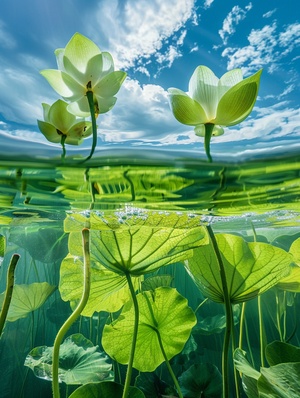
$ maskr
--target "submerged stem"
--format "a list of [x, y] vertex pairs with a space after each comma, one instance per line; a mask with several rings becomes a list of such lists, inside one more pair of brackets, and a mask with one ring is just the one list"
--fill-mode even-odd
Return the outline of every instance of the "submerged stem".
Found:
[[88, 300], [90, 291], [90, 259], [89, 236], [89, 231], [86, 227], [82, 230], [83, 252], [84, 259], [83, 274], [83, 291], [81, 299], [76, 308], [70, 316], [61, 327], [57, 334], [54, 342], [52, 362], [52, 386], [53, 398], [60, 398], [59, 383], [59, 351], [61, 343], [65, 335], [69, 329], [76, 320], [80, 315], [86, 304]]
[[19, 254], [14, 254], [11, 259], [10, 262], [8, 269], [7, 276], [7, 281], [4, 299], [0, 315], [0, 336], [1, 336], [7, 316], [10, 304], [12, 298], [14, 283], [14, 279], [15, 269], [20, 256]]
[[222, 366], [223, 388], [223, 398], [229, 398], [229, 378], [228, 380], [229, 372], [228, 368], [229, 350], [230, 340], [232, 328], [233, 321], [232, 314], [232, 310], [230, 298], [227, 285], [225, 269], [215, 236], [212, 229], [208, 224], [207, 229], [214, 251], [218, 261], [221, 280], [225, 307], [226, 325], [224, 339], [222, 357]]
[[131, 349], [129, 359], [126, 376], [123, 393], [122, 398], [127, 398], [129, 393], [129, 389], [131, 380], [133, 364], [134, 357], [137, 339], [139, 319], [139, 308], [137, 299], [134, 287], [132, 281], [130, 273], [125, 273], [126, 277], [129, 288], [133, 303], [134, 309], [134, 327], [133, 332]]

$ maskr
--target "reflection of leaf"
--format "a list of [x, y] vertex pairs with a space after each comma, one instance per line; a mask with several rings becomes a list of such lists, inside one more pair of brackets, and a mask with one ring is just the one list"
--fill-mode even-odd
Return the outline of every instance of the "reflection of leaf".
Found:
[[44, 263], [52, 263], [61, 260], [67, 253], [67, 235], [62, 232], [61, 228], [56, 228], [52, 226], [48, 227], [43, 227], [34, 224], [30, 224], [25, 226], [21, 226], [12, 230], [10, 237], [11, 241], [28, 251], [32, 258], [33, 258]]
[[[46, 282], [41, 283], [35, 283], [27, 285], [15, 285], [8, 313], [7, 320], [11, 322], [18, 320], [16, 319], [24, 318], [30, 313], [42, 306], [46, 300], [54, 291], [56, 287], [51, 285]], [[0, 295], [0, 309], [3, 302], [5, 292]]]
[[[196, 319], [194, 314], [187, 304], [187, 300], [176, 291], [176, 289], [165, 287], [160, 287], [153, 292], [147, 291], [137, 295], [139, 306], [140, 315], [137, 342], [135, 356], [133, 366], [137, 369], [143, 372], [150, 372], [156, 369], [164, 360], [160, 347], [158, 334], [160, 336], [164, 350], [168, 359], [179, 353], [183, 348], [190, 335], [192, 327], [196, 324]], [[109, 355], [120, 363], [124, 364], [128, 363], [129, 356], [132, 339], [134, 320], [134, 308], [129, 302], [124, 308], [119, 318], [110, 324], [105, 326], [102, 339], [102, 343], [105, 350]]]
[[[98, 351], [98, 346], [94, 347], [92, 343], [81, 334], [74, 334], [65, 339], [64, 343], [60, 345], [59, 362], [59, 380], [69, 385], [83, 384], [100, 381], [111, 377], [110, 373], [112, 365], [107, 362], [108, 358], [104, 353]], [[40, 378], [48, 380], [52, 380], [52, 359], [53, 347], [41, 346], [33, 349], [27, 356], [25, 361], [25, 365], [32, 369], [35, 375]]]
[[[91, 287], [88, 301], [82, 313], [85, 316], [92, 316], [95, 311], [97, 312], [104, 311], [113, 312], [117, 311], [130, 299], [130, 295], [127, 282], [125, 276], [119, 275], [106, 269], [100, 265], [96, 267], [92, 264], [90, 276], [91, 280]], [[66, 301], [76, 302], [82, 297], [83, 283], [83, 262], [77, 257], [69, 255], [62, 261], [60, 272], [60, 281], [59, 288], [62, 299]], [[138, 278], [134, 278], [134, 284], [138, 283]]]
[[207, 398], [219, 398], [222, 394], [222, 377], [219, 371], [215, 365], [208, 363], [202, 363], [200, 364], [195, 364], [193, 365], [179, 377], [179, 382], [181, 389], [182, 394], [187, 398], [196, 398], [200, 397]]
[[[98, 383], [91, 383], [84, 385], [80, 387], [74, 392], [68, 398], [122, 398], [123, 392], [123, 386], [115, 382], [109, 381], [105, 381]], [[138, 388], [134, 387], [129, 387], [129, 393], [127, 398], [145, 398], [145, 395]]]
[[90, 229], [91, 249], [91, 262], [99, 263], [108, 269], [120, 274], [130, 270], [130, 274], [138, 276], [155, 270], [162, 266], [185, 260], [193, 254], [192, 249], [206, 242], [207, 238], [204, 227], [200, 226], [200, 219], [185, 214], [144, 211], [138, 210], [122, 211], [101, 217], [92, 213], [89, 219], [85, 218], [81, 215], [75, 214], [68, 217], [65, 222], [65, 231], [70, 232], [69, 249], [70, 254], [81, 256], [79, 241], [80, 237], [78, 232], [88, 224]]
[[[229, 297], [232, 303], [239, 303], [253, 298], [267, 290], [274, 285], [283, 277], [289, 273], [290, 269], [291, 258], [290, 254], [283, 250], [266, 243], [256, 242], [249, 243], [245, 242], [243, 238], [233, 235], [227, 234], [216, 234], [215, 236], [225, 269]], [[203, 294], [217, 302], [223, 302], [224, 300], [218, 261], [214, 251], [212, 245], [206, 245], [195, 248], [193, 257], [186, 262], [186, 268]]]

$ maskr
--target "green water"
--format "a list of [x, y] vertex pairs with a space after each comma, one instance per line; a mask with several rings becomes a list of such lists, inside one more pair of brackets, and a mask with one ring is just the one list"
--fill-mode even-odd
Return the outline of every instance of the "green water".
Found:
[[[85, 216], [114, 217], [122, 223], [134, 214], [144, 215], [149, 213], [186, 215], [199, 218], [199, 225], [211, 225], [215, 233], [227, 233], [241, 236], [248, 242], [256, 240], [269, 243], [288, 252], [294, 240], [300, 237], [300, 156], [242, 163], [209, 163], [183, 158], [174, 160], [167, 158], [124, 161], [116, 160], [93, 162], [90, 168], [83, 165], [59, 165], [25, 162], [17, 164], [11, 161], [4, 162], [0, 168], [0, 234], [6, 239], [5, 257], [0, 259], [0, 293], [5, 290], [8, 265], [13, 252], [21, 256], [16, 268], [15, 284], [24, 285], [46, 282], [56, 288], [42, 306], [13, 321], [7, 321], [0, 342], [0, 358], [1, 398], [51, 397], [51, 382], [35, 377], [31, 369], [24, 366], [26, 356], [32, 348], [45, 345], [52, 346], [57, 331], [71, 312], [69, 303], [62, 300], [58, 289], [60, 274], [60, 264], [68, 252], [68, 234], [64, 229], [64, 221], [67, 216], [80, 214]], [[262, 295], [265, 343], [280, 339], [286, 340], [291, 336], [289, 343], [299, 346], [299, 333], [294, 316], [299, 310], [299, 301], [297, 293], [270, 290]], [[220, 326], [193, 336], [198, 348], [188, 354], [175, 357], [172, 364], [178, 376], [192, 362], [213, 363], [221, 372], [221, 357], [224, 329]], [[158, 271], [173, 276], [172, 285], [189, 300], [189, 304], [194, 311], [204, 298], [180, 263]], [[244, 341], [244, 349], [249, 352], [249, 343], [254, 361], [259, 369], [259, 330], [257, 298], [247, 304], [247, 325], [248, 341]], [[72, 327], [68, 334], [80, 332], [95, 344], [101, 344], [101, 333], [108, 314], [102, 312], [91, 317], [82, 317]], [[223, 305], [208, 301], [197, 313], [199, 322], [207, 317], [224, 313]], [[67, 392], [63, 383], [61, 389], [62, 398], [74, 390], [76, 386], [70, 386]], [[161, 367], [157, 374], [164, 375], [166, 382], [172, 383]], [[235, 397], [233, 380], [231, 379], [231, 396]], [[282, 329], [278, 331], [278, 315]], [[125, 372], [122, 368], [120, 377], [124, 377]], [[239, 321], [235, 327], [238, 334]], [[241, 391], [241, 397], [247, 396]]]

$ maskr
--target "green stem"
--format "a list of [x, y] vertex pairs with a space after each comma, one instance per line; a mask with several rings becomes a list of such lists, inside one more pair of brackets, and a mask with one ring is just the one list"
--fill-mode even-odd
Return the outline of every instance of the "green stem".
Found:
[[95, 108], [93, 92], [91, 91], [87, 91], [86, 94], [88, 101], [91, 116], [92, 126], [92, 132], [93, 138], [92, 145], [90, 153], [88, 157], [84, 159], [84, 162], [92, 158], [94, 152], [97, 144], [97, 129], [95, 112]]
[[132, 281], [130, 273], [125, 273], [126, 277], [129, 288], [133, 303], [134, 309], [134, 326], [132, 340], [131, 349], [129, 359], [126, 376], [123, 393], [122, 398], [127, 398], [129, 393], [129, 389], [131, 381], [132, 372], [134, 356], [135, 352], [137, 337], [138, 332], [139, 316], [139, 308], [137, 299], [134, 287]]
[[211, 137], [213, 132], [214, 126], [215, 125], [211, 123], [207, 123], [206, 125], [205, 123], [205, 130], [204, 145], [206, 154], [208, 158], [208, 161], [211, 162], [213, 161], [211, 156], [210, 153], [210, 145]]
[[66, 135], [62, 134], [61, 139], [61, 143], [63, 152], [62, 153], [61, 158], [64, 162], [66, 154], [65, 141], [67, 137]]
[[280, 315], [280, 300], [278, 294], [278, 290], [276, 290], [276, 315], [277, 327], [279, 335], [279, 337], [281, 342], [283, 341], [283, 337], [281, 328]]
[[194, 312], [196, 315], [196, 313], [202, 306], [203, 305], [208, 301], [208, 298], [205, 298], [197, 307]]
[[183, 396], [177, 379], [175, 375], [164, 350], [161, 338], [159, 331], [157, 329], [153, 329], [155, 330], [157, 335], [160, 348], [165, 361], [167, 367], [175, 386], [178, 394], [179, 396], [179, 398], [183, 398]]
[[258, 296], [258, 308], [259, 326], [260, 345], [260, 350], [261, 366], [264, 367], [264, 348], [265, 346], [264, 341], [263, 324], [262, 307], [261, 300], [261, 296]]
[[218, 261], [223, 293], [225, 307], [226, 325], [224, 339], [222, 357], [222, 367], [223, 389], [223, 398], [229, 398], [229, 371], [228, 367], [229, 351], [230, 340], [232, 324], [232, 309], [227, 285], [225, 269], [215, 236], [210, 225], [208, 225], [207, 229], [214, 251]]
[[61, 327], [57, 334], [54, 342], [52, 364], [52, 389], [54, 398], [60, 398], [59, 383], [59, 351], [61, 343], [65, 335], [72, 325], [77, 319], [80, 315], [86, 304], [88, 300], [90, 291], [90, 259], [89, 236], [89, 230], [86, 228], [82, 230], [83, 252], [84, 259], [83, 274], [83, 291], [81, 299], [76, 308], [70, 316]]
[[7, 316], [10, 304], [12, 298], [14, 283], [14, 279], [15, 269], [18, 261], [20, 257], [18, 254], [14, 254], [11, 259], [10, 262], [8, 269], [7, 276], [7, 281], [4, 299], [0, 316], [0, 338], [2, 333]]

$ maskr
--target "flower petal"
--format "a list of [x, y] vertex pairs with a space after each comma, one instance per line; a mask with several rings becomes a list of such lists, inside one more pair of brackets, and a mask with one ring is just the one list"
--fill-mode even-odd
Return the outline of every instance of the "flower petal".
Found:
[[49, 122], [49, 118], [48, 116], [50, 107], [51, 106], [45, 103], [42, 103], [43, 111], [44, 120], [47, 122]]
[[86, 89], [89, 82], [92, 88], [102, 76], [102, 71], [103, 65], [102, 54], [98, 54], [87, 61], [86, 69], [83, 73], [75, 67], [68, 57], [64, 56], [63, 60], [65, 69], [67, 73], [71, 76]]
[[63, 58], [65, 50], [64, 48], [59, 48], [54, 51], [55, 54], [58, 67], [58, 69], [62, 70], [63, 71], [64, 71]]
[[47, 140], [54, 143], [60, 143], [61, 141], [61, 135], [59, 134], [58, 133], [55, 127], [51, 124], [50, 123], [38, 120], [37, 119], [37, 123], [40, 130]]
[[108, 97], [113, 97], [119, 90], [121, 86], [127, 75], [125, 72], [121, 71], [116, 71], [108, 74], [97, 83], [97, 84], [93, 89], [93, 93], [94, 91], [95, 95], [107, 98]]
[[107, 74], [113, 72], [114, 70], [114, 62], [112, 57], [110, 53], [108, 52], [102, 52], [103, 60], [103, 64], [102, 71], [103, 69], [103, 74]]
[[77, 116], [83, 117], [87, 117], [90, 116], [90, 111], [87, 97], [84, 95], [78, 100], [69, 104], [67, 108], [68, 111]]
[[195, 126], [204, 123], [208, 122], [206, 114], [204, 110], [198, 102], [193, 99], [184, 92], [178, 89], [174, 88], [170, 88], [168, 91], [169, 95], [168, 95], [171, 108], [174, 115], [177, 120], [183, 124]]
[[243, 76], [242, 71], [241, 69], [233, 69], [233, 70], [226, 72], [220, 79], [218, 85], [218, 96], [219, 100], [229, 89], [243, 80]]
[[50, 69], [46, 69], [48, 70], [43, 70], [39, 73], [44, 76], [55, 91], [64, 98], [70, 100], [70, 101], [75, 100], [83, 94], [84, 88], [65, 72], [58, 70]]
[[76, 118], [74, 115], [67, 111], [67, 106], [69, 105], [65, 102], [59, 99], [50, 107], [48, 116], [49, 118], [49, 122], [53, 125], [59, 130], [66, 135], [71, 126], [76, 122]]
[[112, 109], [115, 104], [117, 100], [117, 98], [115, 97], [111, 97], [103, 98], [96, 95], [96, 97], [98, 104], [98, 113], [101, 114], [105, 113]]
[[221, 99], [218, 106], [217, 112], [217, 116], [214, 123], [225, 126], [229, 126], [237, 124], [244, 120], [248, 116], [252, 110], [256, 100], [258, 92], [259, 86], [260, 77], [262, 70], [261, 70], [237, 84], [227, 91]]
[[72, 126], [67, 133], [67, 139], [66, 137], [65, 143], [71, 145], [80, 145], [83, 141], [84, 138], [92, 134], [91, 123], [89, 123], [90, 125], [91, 126], [87, 127], [87, 123], [84, 121], [80, 121]]
[[92, 41], [79, 33], [75, 33], [66, 46], [64, 56], [67, 57], [77, 70], [85, 74], [87, 66], [87, 62], [96, 55], [101, 54], [99, 47]]
[[[203, 124], [196, 126], [194, 129], [196, 135], [201, 137], [205, 137], [205, 125]], [[212, 131], [212, 136], [219, 136], [224, 134], [224, 130], [221, 126], [215, 125], [214, 124], [213, 133]]]
[[218, 85], [219, 79], [215, 75], [208, 67], [204, 66], [198, 66], [195, 70], [190, 80], [189, 85], [189, 95], [194, 99], [199, 102], [205, 111], [209, 121], [215, 118], [218, 101]]

